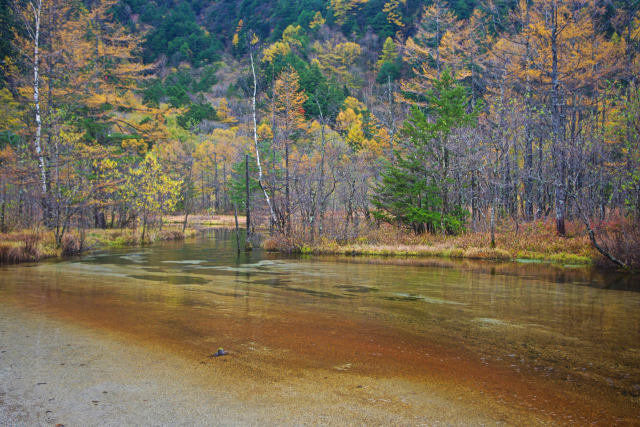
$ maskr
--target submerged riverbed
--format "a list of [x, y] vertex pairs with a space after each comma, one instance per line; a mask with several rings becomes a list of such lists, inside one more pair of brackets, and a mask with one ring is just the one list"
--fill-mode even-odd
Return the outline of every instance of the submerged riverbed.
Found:
[[[170, 367], [155, 362], [147, 375], [163, 375], [163, 371], [182, 372], [203, 390], [203, 405], [223, 388], [234, 402], [245, 403], [221, 413], [230, 422], [279, 422], [432, 424], [439, 421], [447, 423], [561, 423], [640, 424], [640, 293], [633, 277], [568, 266], [438, 260], [330, 257], [287, 257], [255, 251], [237, 256], [230, 231], [218, 230], [194, 240], [165, 243], [144, 248], [103, 252], [58, 262], [0, 267], [0, 319], [3, 323], [0, 350], [9, 352], [29, 342], [15, 337], [28, 334], [28, 328], [70, 325], [69, 334], [99, 334], [90, 339], [107, 341], [115, 359], [130, 344], [132, 353], [142, 358], [176, 358]], [[0, 383], [8, 384], [5, 396], [20, 386], [11, 376], [20, 370], [18, 361], [0, 353]], [[44, 318], [42, 325], [22, 319], [25, 330], [8, 328], [18, 313]], [[76, 420], [91, 420], [93, 408], [89, 405]], [[209, 357], [221, 346], [231, 354], [220, 358]], [[99, 359], [106, 363], [110, 354], [101, 354]], [[260, 413], [263, 404], [274, 410]], [[249, 411], [246, 419], [235, 412]]]

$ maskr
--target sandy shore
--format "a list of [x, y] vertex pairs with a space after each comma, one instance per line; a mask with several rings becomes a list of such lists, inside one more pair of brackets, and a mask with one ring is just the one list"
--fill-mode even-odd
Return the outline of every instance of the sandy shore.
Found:
[[477, 425], [498, 424], [506, 420], [498, 413], [489, 413], [476, 404], [468, 405], [461, 399], [443, 395], [426, 385], [387, 379], [363, 377], [340, 370], [304, 372], [293, 378], [264, 380], [264, 375], [253, 376], [246, 366], [234, 365], [233, 356], [193, 361], [150, 346], [133, 344], [117, 334], [73, 325], [16, 307], [0, 304], [0, 425], [9, 425], [215, 425], [329, 424], [334, 425], [437, 425], [442, 424]]

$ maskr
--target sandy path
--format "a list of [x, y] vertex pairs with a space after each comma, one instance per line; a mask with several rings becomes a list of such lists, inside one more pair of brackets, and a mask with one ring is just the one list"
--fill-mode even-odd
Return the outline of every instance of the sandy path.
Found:
[[[416, 384], [396, 379], [374, 379], [340, 371], [308, 371], [293, 377], [274, 375], [271, 380], [256, 379], [244, 368], [234, 365], [232, 356], [195, 362], [172, 354], [159, 347], [134, 344], [115, 334], [73, 325], [0, 303], [0, 425], [208, 425], [330, 424], [335, 425], [474, 425], [500, 424], [503, 415], [483, 409], [482, 404], [465, 404], [462, 396], [455, 398], [447, 397], [425, 384]], [[526, 416], [521, 420], [529, 423], [533, 421]], [[516, 420], [510, 415], [509, 423]]]

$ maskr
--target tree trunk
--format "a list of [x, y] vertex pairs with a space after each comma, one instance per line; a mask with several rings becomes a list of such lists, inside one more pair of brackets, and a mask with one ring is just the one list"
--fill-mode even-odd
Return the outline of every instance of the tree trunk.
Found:
[[200, 199], [201, 203], [200, 210], [204, 209], [205, 205], [205, 185], [204, 174], [204, 170], [201, 170], [201, 177], [200, 175], [201, 183], [201, 197]]
[[[396, 128], [394, 111], [393, 110], [393, 102], [391, 82], [391, 77], [389, 73], [387, 81], [388, 96], [389, 110], [390, 135], [389, 142], [390, 147], [389, 148], [389, 157], [393, 162], [394, 157], [393, 153], [394, 147], [394, 140]], [[323, 130], [323, 139], [324, 137], [324, 128]]]
[[97, 209], [95, 209], [94, 212], [94, 224], [95, 228], [102, 229], [106, 229], [106, 220], [104, 212]]
[[250, 52], [251, 66], [253, 81], [252, 110], [254, 140], [254, 142], [258, 172], [259, 173], [258, 180], [259, 185], [262, 190], [270, 212], [270, 220], [274, 225], [276, 222], [276, 218], [270, 198], [263, 183], [263, 173], [260, 159], [260, 155], [258, 142], [257, 129], [256, 104], [257, 86], [257, 81], [254, 64], [253, 56], [253, 52], [250, 47]]
[[240, 245], [239, 226], [238, 219], [237, 202], [234, 201], [233, 204], [234, 209], [235, 229], [236, 238], [237, 254], [241, 253], [240, 252]]
[[285, 222], [286, 232], [289, 236], [291, 232], [291, 220], [290, 197], [290, 186], [289, 163], [289, 144], [285, 142], [285, 218], [286, 224]]
[[497, 170], [498, 166], [496, 160], [496, 165], [494, 165], [493, 176], [493, 181], [491, 189], [491, 201], [490, 230], [490, 248], [496, 248], [495, 237], [496, 215], [496, 210], [498, 202], [498, 192], [497, 185], [496, 181], [498, 177]]
[[187, 207], [188, 203], [185, 202], [185, 215], [183, 220], [182, 229], [183, 234], [185, 233], [188, 222], [188, 219], [189, 211]]
[[185, 183], [184, 200], [184, 205], [185, 213], [182, 230], [183, 234], [185, 233], [188, 222], [188, 218], [190, 206], [191, 198], [192, 173], [193, 167], [193, 161], [191, 160], [188, 165], [189, 171], [188, 176]]
[[476, 172], [472, 170], [471, 175], [471, 199], [472, 221], [472, 231], [475, 232], [477, 228], [478, 210], [478, 204], [477, 202], [478, 198], [477, 191], [478, 193], [477, 187]]
[[7, 229], [6, 224], [6, 207], [7, 187], [6, 182], [3, 182], [3, 187], [1, 204], [0, 211], [0, 232], [5, 233], [6, 233]]
[[[531, 54], [531, 49], [528, 34], [525, 44], [525, 52], [524, 65], [526, 77], [525, 98], [525, 145], [525, 178], [524, 183], [525, 203], [524, 216], [527, 221], [533, 220], [533, 139], [531, 125], [532, 120], [531, 115], [531, 87], [529, 73], [526, 72], [529, 66]], [[526, 11], [524, 25], [525, 29], [529, 26], [530, 20], [529, 4], [525, 2]]]
[[40, 29], [42, 5], [42, 0], [36, 0], [37, 3], [29, 2], [34, 15], [34, 26], [32, 36], [34, 44], [33, 69], [33, 95], [35, 110], [36, 133], [34, 140], [34, 147], [38, 161], [38, 165], [40, 173], [40, 185], [42, 193], [42, 204], [45, 221], [47, 224], [50, 213], [48, 198], [48, 191], [46, 169], [45, 160], [41, 144], [42, 130], [42, 125], [40, 101], [40, 76], [39, 71], [40, 54], [39, 50], [40, 36]]
[[220, 209], [219, 200], [219, 187], [218, 172], [217, 157], [217, 153], [214, 153], [214, 184], [215, 190], [214, 188], [215, 194], [214, 209], [216, 214], [219, 214], [219, 207]]
[[527, 134], [525, 137], [525, 181], [524, 185], [525, 199], [525, 209], [524, 215], [527, 221], [531, 221], [533, 218], [533, 150], [532, 139], [530, 135], [530, 129], [526, 129]]
[[146, 231], [147, 221], [147, 211], [145, 207], [143, 210], [143, 225], [141, 239], [141, 243], [144, 244], [145, 235]]
[[447, 143], [443, 139], [442, 135], [440, 135], [440, 145], [442, 156], [442, 175], [441, 173], [442, 180], [440, 184], [441, 186], [442, 203], [441, 204], [441, 214], [440, 223], [441, 231], [444, 235], [446, 231], [444, 224], [444, 220], [449, 211], [448, 194], [448, 185], [447, 181], [448, 177], [448, 167], [449, 163], [448, 154], [448, 150], [445, 145]]
[[[318, 216], [319, 216], [318, 226], [319, 228], [319, 232], [322, 233], [323, 221], [324, 217], [325, 205], [325, 197], [324, 193], [325, 179], [325, 164], [326, 144], [325, 123], [322, 117], [321, 132], [321, 156], [320, 175], [320, 179], [318, 191], [320, 195]], [[314, 229], [312, 226], [312, 233]]]
[[558, 235], [562, 236], [566, 236], [565, 223], [565, 199], [564, 176], [564, 156], [563, 141], [564, 133], [563, 129], [560, 93], [558, 62], [558, 37], [559, 33], [558, 24], [558, 16], [557, 0], [553, 0], [551, 31], [552, 69], [551, 77], [552, 81], [552, 121], [553, 143], [552, 154], [554, 158], [554, 191], [556, 218], [556, 230]]
[[228, 212], [229, 203], [228, 192], [227, 178], [226, 169], [226, 159], [227, 158], [223, 157], [223, 182], [224, 196], [223, 211]]
[[245, 250], [251, 250], [251, 220], [250, 197], [250, 186], [249, 163], [249, 155], [245, 153], [245, 178], [246, 194], [245, 198], [246, 216], [246, 231], [245, 246]]

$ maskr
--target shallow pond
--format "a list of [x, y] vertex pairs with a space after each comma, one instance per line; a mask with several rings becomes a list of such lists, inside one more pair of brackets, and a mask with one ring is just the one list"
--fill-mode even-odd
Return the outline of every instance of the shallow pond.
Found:
[[250, 369], [246, 376], [265, 379], [315, 370], [347, 373], [376, 379], [397, 378], [408, 381], [441, 384], [444, 390], [463, 390], [469, 400], [479, 395], [520, 411], [530, 411], [551, 422], [639, 423], [640, 411], [640, 293], [637, 278], [583, 268], [525, 263], [489, 263], [435, 259], [323, 257], [286, 257], [257, 251], [236, 255], [232, 232], [217, 229], [190, 241], [165, 243], [142, 248], [107, 251], [57, 262], [0, 267], [0, 302], [110, 332], [141, 342], [150, 342], [193, 360], [205, 359], [221, 346]]

